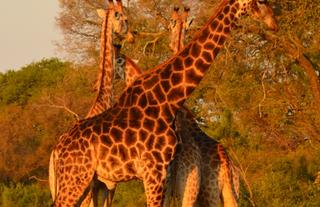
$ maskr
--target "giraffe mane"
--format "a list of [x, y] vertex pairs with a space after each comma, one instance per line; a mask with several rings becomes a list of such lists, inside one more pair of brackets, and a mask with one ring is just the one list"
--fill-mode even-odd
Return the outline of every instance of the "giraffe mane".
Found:
[[97, 84], [96, 84], [97, 86], [96, 91], [97, 89], [97, 94], [100, 94], [98, 93], [102, 90], [103, 84], [102, 77], [104, 77], [105, 71], [104, 72], [105, 60], [106, 62], [105, 58], [106, 48], [105, 43], [107, 42], [107, 38], [108, 38], [106, 34], [107, 34], [108, 30], [108, 25], [107, 27], [109, 15], [109, 9], [107, 9], [106, 12], [106, 16], [104, 20], [106, 25], [104, 29], [104, 33], [106, 37], [104, 42], [103, 53], [102, 66], [103, 67], [98, 69], [102, 71], [103, 72], [99, 73], [98, 81], [97, 79]]

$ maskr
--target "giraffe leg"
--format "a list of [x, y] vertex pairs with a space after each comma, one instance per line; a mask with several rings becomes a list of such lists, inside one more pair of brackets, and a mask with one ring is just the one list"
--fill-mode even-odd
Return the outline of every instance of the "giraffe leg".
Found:
[[102, 184], [99, 180], [95, 180], [94, 182], [93, 191], [92, 189], [93, 193], [92, 200], [90, 207], [96, 207], [98, 206], [98, 202], [99, 192], [100, 190], [104, 191], [105, 190], [104, 188], [104, 184]]
[[177, 165], [176, 174], [176, 195], [178, 202], [178, 206], [191, 207], [195, 206], [197, 199], [200, 187], [201, 180], [200, 165], [200, 153], [199, 149], [195, 144], [189, 143], [183, 143], [181, 153], [176, 156], [177, 160], [176, 165]]
[[230, 164], [229, 167], [225, 166], [222, 166], [225, 168], [223, 177], [222, 181], [223, 183], [221, 191], [221, 199], [225, 207], [236, 207], [238, 206], [237, 202], [238, 194], [237, 195], [238, 187], [238, 175], [232, 164]]
[[56, 180], [55, 163], [55, 153], [54, 149], [51, 153], [50, 157], [49, 166], [49, 185], [52, 198], [53, 202], [55, 200], [56, 194], [57, 193], [56, 190]]
[[90, 191], [84, 200], [81, 205], [81, 207], [97, 207], [98, 205], [98, 196], [99, 189], [100, 187], [99, 182], [96, 177], [95, 177], [93, 181], [91, 183], [90, 187]]
[[103, 195], [105, 201], [104, 203], [104, 207], [111, 207], [112, 202], [115, 191], [115, 188], [113, 189], [108, 190], [108, 191], [107, 193]]
[[201, 172], [203, 173], [201, 177], [201, 181], [200, 194], [199, 192], [197, 203], [199, 207], [205, 206], [208, 207], [216, 207], [219, 205], [221, 193], [222, 184], [221, 180], [221, 169], [216, 160], [217, 158], [211, 155], [213, 153], [207, 150], [203, 150], [203, 152], [208, 152], [202, 158], [203, 162], [201, 164]]
[[146, 173], [146, 175], [144, 181], [143, 181], [146, 194], [147, 198], [147, 206], [150, 207], [160, 207], [163, 205], [164, 197], [164, 190], [166, 174], [166, 171], [159, 171], [155, 172], [155, 170], [153, 170], [152, 173]]
[[[82, 204], [81, 202], [81, 207], [96, 207], [100, 205], [101, 206], [107, 207], [106, 199], [109, 194], [109, 191], [105, 185], [101, 182], [95, 178], [92, 182], [90, 186], [90, 190], [86, 197], [84, 198]], [[102, 191], [102, 198], [99, 203], [99, 192]], [[110, 204], [109, 207], [111, 204], [110, 202]]]
[[58, 192], [54, 205], [56, 207], [68, 207], [81, 206], [81, 204], [88, 195], [91, 190], [91, 186], [90, 186], [94, 176], [94, 172], [92, 169], [84, 172], [77, 171], [79, 167], [72, 165], [73, 166], [64, 166], [61, 170], [61, 172], [79, 172], [77, 173], [73, 173], [69, 174], [65, 173], [58, 173], [57, 178], [58, 184], [57, 188]]
[[165, 195], [163, 207], [176, 207], [176, 203], [174, 197], [175, 197], [174, 192], [176, 181], [176, 172], [177, 162], [176, 164], [177, 159], [174, 159], [170, 164], [168, 168], [168, 173], [166, 178], [165, 189]]
[[93, 196], [93, 192], [91, 188], [90, 190], [85, 197], [82, 202], [80, 206], [81, 207], [94, 207], [93, 200], [92, 201]]
[[[143, 183], [145, 191], [147, 198], [147, 206], [150, 207], [159, 207], [163, 206], [164, 201], [165, 189], [165, 183], [167, 175], [167, 171], [169, 164], [173, 154], [169, 155], [171, 158], [170, 160], [161, 162], [156, 162], [152, 158], [150, 159], [147, 158], [145, 161], [145, 167], [143, 171], [145, 172], [143, 176]], [[145, 157], [148, 157], [147, 153]]]
[[[187, 172], [187, 174], [184, 174], [182, 178], [183, 178], [182, 182], [184, 182], [184, 186], [178, 186], [183, 188], [181, 189], [179, 189], [178, 192], [178, 198], [183, 198], [181, 199], [183, 200], [178, 203], [182, 202], [182, 206], [185, 207], [192, 207], [195, 205], [197, 198], [200, 186], [200, 171], [198, 167], [196, 166], [192, 166]], [[179, 173], [177, 177], [181, 177], [179, 175]]]
[[197, 203], [199, 207], [205, 206], [206, 207], [216, 207], [219, 205], [220, 199], [220, 193], [221, 193], [218, 185], [218, 181], [217, 179], [218, 175], [216, 173], [215, 175], [210, 173], [210, 175], [206, 174], [209, 177], [202, 177], [201, 180], [201, 185], [200, 192], [198, 198]]
[[[113, 198], [115, 191], [115, 187], [112, 187], [110, 190], [107, 186], [107, 185], [102, 182], [99, 182], [99, 184], [97, 184], [94, 194], [96, 195], [94, 201], [94, 207], [98, 206], [98, 204], [98, 203], [100, 204], [99, 206], [108, 207], [110, 207], [112, 203]], [[98, 196], [99, 190], [102, 193], [101, 198], [99, 203], [98, 201]]]
[[94, 207], [98, 206], [98, 192], [101, 191], [102, 191], [102, 198], [100, 199], [99, 206], [108, 207], [110, 207], [111, 206], [114, 194], [115, 193], [116, 183], [110, 181], [98, 176], [98, 179], [96, 185], [96, 190], [94, 193]]

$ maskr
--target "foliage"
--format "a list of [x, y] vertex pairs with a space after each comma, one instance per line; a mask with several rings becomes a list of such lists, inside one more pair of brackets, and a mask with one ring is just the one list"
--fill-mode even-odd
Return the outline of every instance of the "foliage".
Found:
[[17, 185], [11, 184], [8, 186], [1, 184], [0, 187], [0, 205], [3, 207], [10, 207], [14, 206], [21, 207], [41, 207], [50, 206], [52, 202], [50, 193], [48, 189], [35, 184], [28, 185], [18, 184]]
[[62, 62], [57, 59], [45, 59], [39, 62], [31, 64], [22, 68], [18, 71], [9, 71], [5, 74], [2, 74], [0, 80], [0, 105], [16, 103], [17, 104], [26, 104], [26, 103], [30, 97], [35, 95], [35, 94], [39, 93], [39, 89], [46, 87], [53, 86], [57, 84], [57, 82], [62, 80], [66, 68], [68, 64]]
[[[318, 206], [320, 202], [319, 198], [320, 188], [314, 184], [313, 184], [318, 166], [318, 159], [319, 151], [316, 153], [309, 151], [310, 146], [306, 144], [295, 151], [287, 153], [287, 152], [276, 147], [271, 151], [266, 152], [263, 148], [265, 148], [264, 144], [260, 144], [258, 149], [254, 146], [239, 147], [236, 151], [242, 155], [240, 159], [248, 170], [247, 175], [253, 178], [249, 178], [253, 193], [253, 199], [255, 204], [260, 207], [269, 206], [281, 206], [285, 207], [290, 206]], [[249, 195], [245, 187], [241, 185], [240, 206], [251, 206], [249, 199]]]
[[81, 116], [84, 116], [93, 98], [91, 91], [91, 85], [89, 81], [94, 79], [91, 72], [94, 69], [82, 67], [81, 70], [76, 69], [69, 64], [56, 59], [49, 59], [34, 63], [27, 66], [18, 71], [10, 71], [2, 75], [0, 95], [2, 99], [0, 106], [0, 138], [1, 142], [0, 149], [0, 177], [1, 181], [18, 181], [27, 179], [33, 175], [43, 177], [47, 175], [48, 155], [56, 139], [62, 134], [62, 132], [75, 122], [73, 116], [65, 111], [64, 107], [68, 108]]
[[138, 181], [132, 181], [125, 183], [121, 183], [117, 185], [116, 192], [113, 202], [114, 207], [115, 206], [124, 207], [146, 206], [146, 199], [142, 182]]

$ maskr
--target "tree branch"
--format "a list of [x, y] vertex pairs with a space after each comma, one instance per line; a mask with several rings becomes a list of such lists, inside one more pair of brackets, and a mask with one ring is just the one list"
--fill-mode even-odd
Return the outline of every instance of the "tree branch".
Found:
[[50, 99], [46, 101], [50, 103], [49, 104], [45, 104], [39, 105], [38, 103], [38, 106], [43, 107], [43, 106], [45, 107], [49, 107], [53, 108], [62, 109], [69, 113], [70, 114], [78, 121], [80, 120], [80, 116], [76, 113], [66, 106], [65, 101], [64, 99], [58, 98], [56, 99], [58, 99], [63, 103], [62, 105], [58, 105], [54, 103]]
[[80, 120], [79, 115], [74, 112], [70, 109], [64, 105], [57, 105], [53, 104], [50, 104], [46, 105], [46, 106], [59, 109], [63, 109], [74, 116], [77, 121], [78, 121]]
[[[250, 31], [258, 34], [265, 39], [274, 43], [278, 43], [281, 47], [283, 51], [288, 57], [293, 59], [296, 60], [306, 73], [309, 79], [310, 85], [311, 90], [313, 94], [315, 103], [318, 106], [320, 106], [320, 85], [318, 77], [316, 72], [312, 64], [306, 57], [303, 52], [303, 47], [299, 40], [296, 36], [292, 37], [292, 41], [287, 40], [267, 31], [264, 31], [254, 26], [248, 27], [249, 31]], [[320, 109], [318, 108], [317, 112], [320, 114]]]
[[248, 199], [250, 202], [252, 206], [253, 207], [257, 206], [256, 205], [253, 198], [253, 193], [251, 187], [247, 178], [246, 173], [247, 170], [244, 169], [239, 159], [238, 160], [238, 156], [235, 153], [230, 147], [229, 149], [227, 150], [231, 153], [233, 158], [235, 158], [236, 161], [239, 167], [238, 166], [239, 172], [240, 174], [243, 179], [244, 182], [247, 189], [249, 193], [249, 195]]
[[41, 182], [50, 182], [46, 179], [42, 179], [35, 176], [31, 176], [30, 178], [29, 176], [29, 180], [35, 180]]
[[156, 37], [164, 35], [166, 32], [154, 32], [156, 33], [148, 32], [140, 32], [134, 31], [134, 35], [141, 37], [151, 37], [149, 36], [154, 37]]
[[82, 36], [89, 38], [97, 39], [98, 38], [94, 35], [81, 32], [77, 31], [73, 29], [69, 29], [69, 32], [72, 33]]
[[152, 55], [154, 55], [155, 49], [156, 44], [157, 42], [160, 38], [161, 37], [156, 37], [156, 38], [152, 40], [147, 42], [144, 47], [143, 50], [143, 54], [146, 55], [146, 50], [149, 45], [152, 45], [152, 52], [151, 50]]
[[259, 115], [261, 119], [262, 117], [262, 103], [265, 101], [266, 97], [266, 91], [264, 81], [266, 74], [267, 70], [266, 69], [263, 73], [262, 77], [261, 78], [261, 83], [263, 91], [263, 97], [261, 101], [259, 103], [259, 108], [258, 106], [259, 110]]

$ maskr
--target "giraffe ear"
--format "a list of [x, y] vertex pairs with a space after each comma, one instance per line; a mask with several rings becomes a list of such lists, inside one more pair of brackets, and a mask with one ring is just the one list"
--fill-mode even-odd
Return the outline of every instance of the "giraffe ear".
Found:
[[179, 7], [175, 5], [174, 8], [174, 12], [178, 12], [179, 11]]
[[98, 15], [100, 18], [104, 18], [106, 13], [104, 9], [98, 9], [96, 10]]
[[117, 4], [118, 7], [120, 11], [123, 11], [123, 7], [122, 2], [121, 0], [116, 0]]
[[184, 8], [184, 12], [189, 12], [190, 10], [190, 8], [186, 6]]
[[114, 4], [113, 0], [108, 0], [108, 6], [110, 9], [114, 8]]

